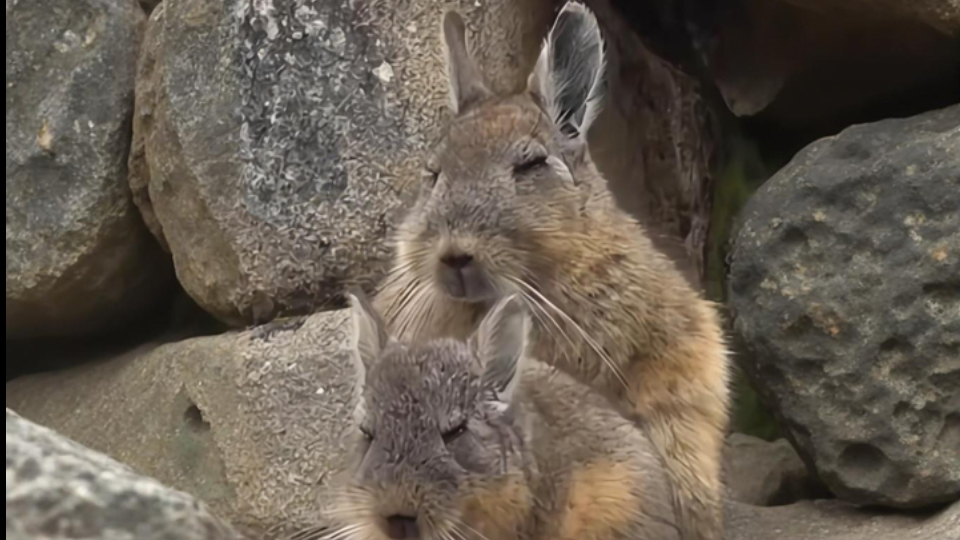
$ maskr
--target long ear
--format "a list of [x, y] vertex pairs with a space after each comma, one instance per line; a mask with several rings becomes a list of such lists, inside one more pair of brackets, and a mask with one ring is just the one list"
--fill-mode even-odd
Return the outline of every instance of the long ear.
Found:
[[486, 84], [480, 71], [468, 51], [466, 41], [466, 27], [462, 18], [456, 11], [449, 11], [444, 15], [442, 27], [446, 53], [448, 79], [450, 88], [452, 107], [454, 114], [464, 111], [467, 107], [492, 95]]
[[584, 140], [588, 129], [599, 113], [604, 91], [605, 65], [604, 42], [595, 16], [587, 7], [575, 2], [568, 2], [561, 11], [544, 44], [537, 63], [528, 80], [528, 90], [538, 97], [563, 133], [571, 138]]
[[356, 367], [360, 381], [364, 380], [366, 371], [373, 367], [388, 344], [389, 338], [384, 322], [361, 290], [357, 289], [346, 293], [351, 306], [353, 327], [352, 342], [352, 347], [356, 361]]
[[499, 399], [505, 403], [509, 403], [519, 382], [525, 357], [525, 351], [529, 321], [521, 301], [517, 296], [513, 295], [497, 303], [490, 311], [481, 323], [475, 336], [476, 351], [484, 371], [484, 382], [497, 393]]

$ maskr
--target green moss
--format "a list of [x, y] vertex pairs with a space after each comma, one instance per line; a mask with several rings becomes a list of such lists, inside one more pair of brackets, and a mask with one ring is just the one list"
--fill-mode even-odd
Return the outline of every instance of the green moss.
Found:
[[[765, 162], [757, 144], [742, 136], [736, 128], [728, 130], [724, 152], [714, 188], [710, 231], [707, 249], [707, 295], [711, 299], [724, 305], [727, 299], [727, 257], [739, 214], [753, 193], [775, 172], [776, 168]], [[773, 417], [762, 403], [746, 376], [738, 368], [733, 383], [734, 400], [732, 414], [732, 430], [769, 440], [779, 437], [780, 429]]]

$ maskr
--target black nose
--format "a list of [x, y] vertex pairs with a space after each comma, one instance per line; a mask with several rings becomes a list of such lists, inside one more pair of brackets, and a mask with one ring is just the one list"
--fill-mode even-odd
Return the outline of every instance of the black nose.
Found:
[[448, 255], [441, 258], [441, 262], [452, 269], [461, 270], [470, 265], [473, 261], [473, 256], [466, 254], [459, 254], [455, 255]]
[[419, 529], [416, 518], [414, 517], [399, 515], [393, 515], [386, 518], [385, 523], [385, 532], [391, 540], [415, 540], [420, 538]]

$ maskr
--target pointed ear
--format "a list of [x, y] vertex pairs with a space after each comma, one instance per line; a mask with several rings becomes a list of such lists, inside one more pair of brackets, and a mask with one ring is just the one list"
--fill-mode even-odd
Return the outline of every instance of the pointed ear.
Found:
[[388, 343], [389, 339], [384, 322], [362, 291], [356, 289], [345, 293], [351, 305], [353, 326], [352, 345], [358, 376], [362, 382], [365, 378], [365, 373], [375, 365]]
[[599, 113], [605, 85], [605, 62], [604, 43], [595, 15], [582, 4], [570, 1], [564, 6], [546, 40], [534, 70], [528, 80], [528, 90], [538, 98], [564, 134], [573, 139], [585, 140], [588, 129]]
[[462, 18], [456, 11], [447, 11], [443, 17], [442, 30], [446, 53], [447, 70], [453, 113], [463, 112], [467, 107], [492, 95], [486, 84], [480, 71], [468, 51], [466, 41], [466, 27]]
[[489, 312], [481, 323], [474, 338], [477, 356], [482, 364], [484, 382], [496, 391], [499, 399], [505, 403], [509, 403], [519, 382], [524, 362], [529, 321], [523, 304], [517, 296], [513, 295], [497, 303]]

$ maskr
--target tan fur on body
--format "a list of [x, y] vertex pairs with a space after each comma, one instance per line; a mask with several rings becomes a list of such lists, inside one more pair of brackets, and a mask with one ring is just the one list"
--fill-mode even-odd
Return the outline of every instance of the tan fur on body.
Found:
[[[643, 425], [666, 462], [684, 540], [714, 540], [722, 538], [720, 459], [728, 415], [728, 357], [716, 309], [689, 286], [670, 260], [657, 252], [637, 222], [618, 208], [590, 157], [583, 136], [589, 125], [589, 102], [569, 117], [582, 119], [578, 125], [564, 119], [563, 98], [544, 96], [552, 91], [542, 81], [552, 73], [550, 65], [539, 65], [531, 78], [530, 93], [499, 98], [485, 91], [454, 32], [446, 29], [453, 70], [451, 74], [458, 115], [427, 164], [435, 177], [399, 231], [396, 267], [375, 300], [391, 327], [406, 339], [419, 340], [447, 336], [463, 339], [471, 334], [488, 306], [497, 298], [520, 292], [535, 315], [530, 356], [554, 366], [599, 390], [627, 417]], [[437, 278], [446, 270], [439, 261], [450, 253], [469, 253], [480, 274], [459, 299], [451, 295]], [[596, 25], [585, 9], [569, 4], [561, 15], [573, 13], [573, 24]], [[590, 50], [589, 27], [565, 32], [585, 41], [556, 54], [569, 54], [569, 50]], [[531, 153], [549, 156], [540, 169], [516, 168]], [[575, 58], [574, 65], [591, 67], [592, 59]], [[557, 31], [555, 26], [540, 62], [544, 59]]]

